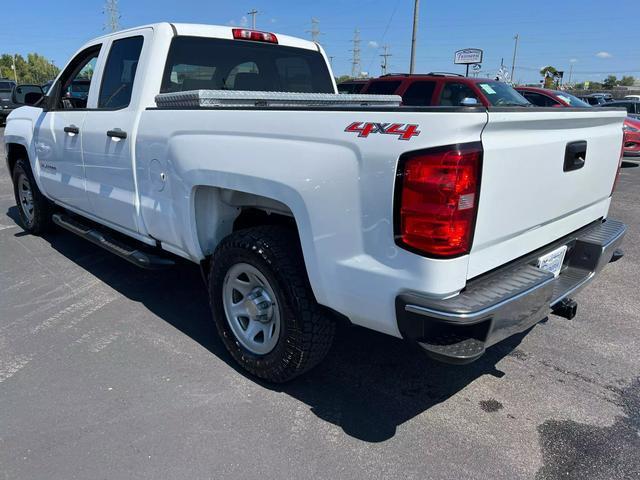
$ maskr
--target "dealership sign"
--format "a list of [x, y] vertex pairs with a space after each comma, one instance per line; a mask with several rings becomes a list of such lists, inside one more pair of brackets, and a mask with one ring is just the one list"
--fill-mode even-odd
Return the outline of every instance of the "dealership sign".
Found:
[[482, 63], [483, 51], [480, 49], [476, 49], [470, 48], [457, 51], [455, 53], [454, 64], [475, 64]]

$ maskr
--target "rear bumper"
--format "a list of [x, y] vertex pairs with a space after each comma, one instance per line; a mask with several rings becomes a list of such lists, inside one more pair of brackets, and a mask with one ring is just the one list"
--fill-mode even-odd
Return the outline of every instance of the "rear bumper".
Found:
[[[524, 331], [548, 316], [554, 306], [574, 294], [590, 282], [605, 265], [610, 262], [626, 231], [626, 226], [615, 220], [599, 220], [553, 243], [522, 258], [468, 282], [466, 289], [456, 296], [448, 299], [438, 300], [411, 293], [399, 295], [396, 299], [396, 312], [398, 327], [403, 337], [418, 342], [433, 358], [454, 363], [466, 363], [477, 359], [483, 354], [486, 348], [514, 334]], [[560, 275], [556, 279], [551, 273], [538, 269], [535, 264], [538, 257], [563, 245], [568, 247]]]

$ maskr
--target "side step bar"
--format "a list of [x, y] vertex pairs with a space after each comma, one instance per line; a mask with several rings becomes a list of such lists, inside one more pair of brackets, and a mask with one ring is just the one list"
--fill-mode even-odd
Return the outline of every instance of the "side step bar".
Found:
[[171, 267], [175, 265], [175, 261], [169, 258], [149, 252], [145, 252], [131, 245], [128, 245], [105, 232], [94, 227], [83, 223], [75, 218], [65, 214], [57, 213], [52, 216], [53, 222], [59, 226], [81, 237], [130, 262], [141, 268], [150, 269], [161, 269]]

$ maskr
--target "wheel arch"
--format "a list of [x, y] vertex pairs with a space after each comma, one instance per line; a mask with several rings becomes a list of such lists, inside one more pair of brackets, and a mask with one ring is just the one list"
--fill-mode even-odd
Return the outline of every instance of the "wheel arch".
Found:
[[16, 143], [6, 143], [6, 151], [7, 149], [6, 157], [7, 167], [10, 174], [13, 174], [13, 170], [18, 159], [23, 158], [29, 162], [29, 157], [27, 149], [23, 145]]

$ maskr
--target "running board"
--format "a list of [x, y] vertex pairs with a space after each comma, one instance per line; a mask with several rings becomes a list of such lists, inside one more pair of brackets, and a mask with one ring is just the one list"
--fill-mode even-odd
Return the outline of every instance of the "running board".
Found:
[[147, 269], [161, 269], [171, 267], [175, 265], [175, 261], [169, 258], [159, 255], [153, 253], [145, 252], [114, 237], [105, 232], [94, 227], [83, 223], [75, 218], [68, 215], [58, 213], [52, 216], [53, 222], [59, 226], [85, 239], [130, 262], [139, 267]]

